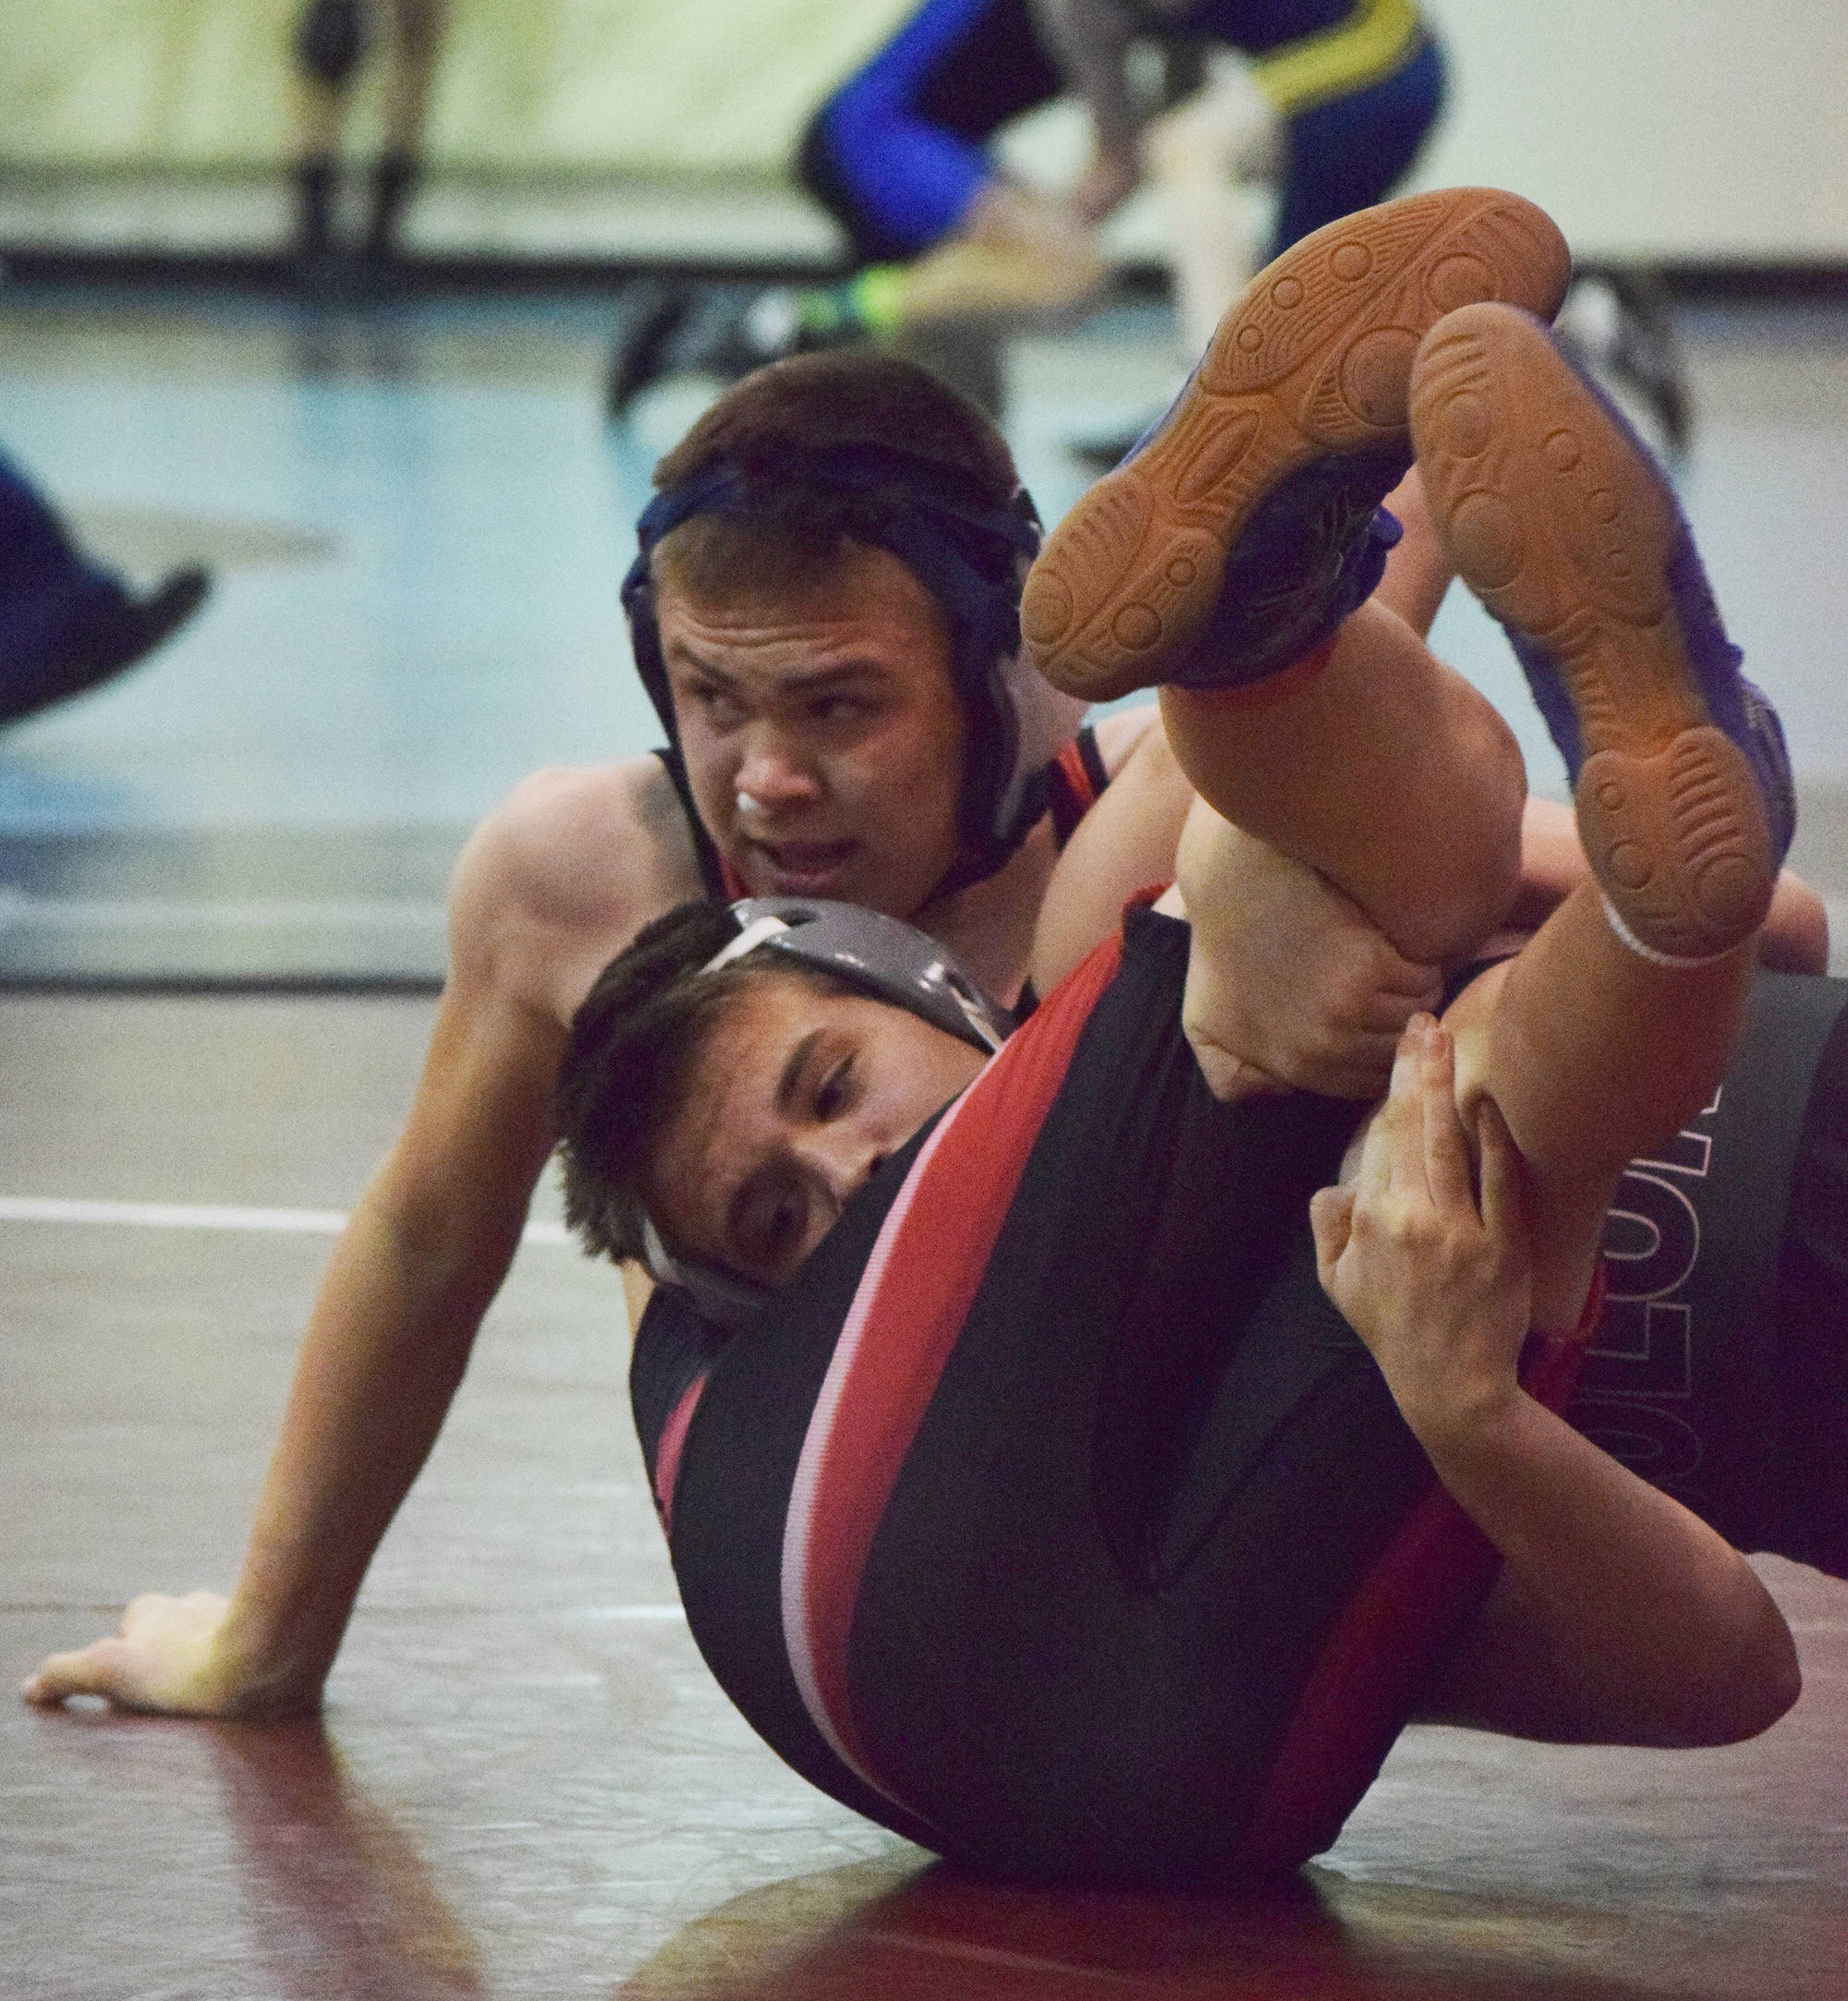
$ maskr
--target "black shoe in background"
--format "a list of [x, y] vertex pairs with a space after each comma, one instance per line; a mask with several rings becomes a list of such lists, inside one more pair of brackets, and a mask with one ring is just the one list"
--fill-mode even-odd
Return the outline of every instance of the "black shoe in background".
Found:
[[695, 301], [694, 288], [684, 283], [645, 279], [627, 287], [624, 299], [627, 310], [613, 348], [606, 384], [606, 408], [611, 418], [622, 419], [637, 396], [672, 370], [672, 349]]
[[1693, 406], [1669, 294], [1653, 273], [1636, 267], [1596, 267], [1575, 276], [1557, 322], [1557, 331], [1576, 359], [1621, 394], [1626, 393], [1642, 406], [1656, 427], [1659, 443], [1671, 459], [1680, 460], [1690, 447], [1693, 426]]
[[213, 578], [206, 569], [193, 564], [175, 571], [143, 597], [126, 592], [105, 597], [76, 617], [51, 650], [28, 661], [0, 661], [0, 724], [11, 722], [91, 690], [130, 668], [165, 641], [197, 611], [210, 591]]

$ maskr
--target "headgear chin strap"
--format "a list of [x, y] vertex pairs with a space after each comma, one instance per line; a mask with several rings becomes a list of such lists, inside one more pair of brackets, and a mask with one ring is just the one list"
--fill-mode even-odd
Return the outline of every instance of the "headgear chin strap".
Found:
[[650, 562], [654, 546], [674, 528], [702, 512], [772, 519], [772, 493], [799, 486], [876, 502], [842, 531], [850, 539], [885, 549], [912, 571], [941, 609], [950, 632], [954, 685], [967, 720], [966, 762], [958, 805], [962, 855], [944, 888], [980, 879], [1002, 866], [1045, 808], [1043, 770], [1074, 737], [1086, 705], [1053, 688], [1022, 660], [1017, 608], [1027, 569], [1039, 547], [1041, 530], [1029, 496], [1019, 487], [1003, 507], [970, 500], [964, 480], [909, 455], [870, 445], [785, 451], [773, 475], [760, 475], [723, 459], [653, 498], [638, 523], [638, 553], [621, 587], [637, 668], [672, 744], [679, 739], [661, 644]]
[[[761, 898], [738, 901], [729, 910], [739, 930], [694, 976], [705, 977], [760, 951], [820, 969], [906, 1011], [989, 1054], [999, 1049], [1015, 1024], [1009, 1013], [989, 999], [957, 961], [934, 939], [896, 918], [857, 905], [823, 899]], [[680, 1257], [671, 1250], [650, 1217], [643, 1216], [644, 1261], [657, 1281], [685, 1287], [703, 1317], [735, 1332], [751, 1324], [774, 1294], [772, 1288], [727, 1270]]]

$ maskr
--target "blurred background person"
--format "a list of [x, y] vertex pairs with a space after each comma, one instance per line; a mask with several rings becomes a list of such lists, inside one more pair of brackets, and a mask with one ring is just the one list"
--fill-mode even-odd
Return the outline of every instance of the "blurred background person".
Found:
[[195, 564], [176, 569], [148, 593], [137, 594], [120, 576], [83, 553], [53, 508], [16, 467], [0, 453], [0, 724], [13, 722], [104, 683], [141, 661], [197, 612], [210, 589], [210, 574]]
[[[1326, 222], [1382, 199], [1411, 165], [1443, 102], [1444, 63], [1438, 43], [1409, 0], [930, 0], [822, 103], [806, 128], [795, 164], [802, 183], [845, 231], [856, 270], [834, 287], [766, 290], [729, 321], [700, 312], [694, 290], [665, 291], [634, 320], [613, 362], [609, 401], [618, 415], [649, 382], [682, 367], [734, 373], [775, 356], [844, 339], [899, 337], [942, 319], [1056, 314], [1094, 298], [1108, 273], [1095, 230], [1150, 171], [1160, 186], [1184, 349], [1196, 353], [1256, 263]], [[1091, 124], [1091, 161], [1064, 197], [1027, 188], [1004, 172], [989, 147], [1003, 127], [1068, 91], [1083, 98]], [[1137, 41], [1160, 46], [1170, 76], [1205, 79], [1156, 118], [1130, 59]], [[1268, 179], [1277, 187], [1277, 220], [1268, 247], [1254, 242], [1236, 188], [1238, 179]]]
[[305, 277], [323, 276], [337, 260], [334, 224], [340, 173], [340, 142], [350, 84], [383, 28], [385, 60], [383, 150], [371, 168], [365, 226], [359, 249], [366, 266], [384, 268], [398, 252], [400, 221], [418, 176], [421, 136], [448, 13], [447, 0], [308, 0], [298, 19], [293, 44], [298, 212], [295, 251]]

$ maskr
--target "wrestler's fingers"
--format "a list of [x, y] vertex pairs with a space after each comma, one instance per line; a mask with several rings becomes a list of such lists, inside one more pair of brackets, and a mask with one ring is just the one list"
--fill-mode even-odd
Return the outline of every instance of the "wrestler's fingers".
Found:
[[1404, 999], [1428, 1009], [1434, 1008], [1442, 992], [1443, 976], [1441, 968], [1407, 960], [1390, 951], [1379, 969], [1376, 986], [1380, 995]]
[[1332, 1297], [1334, 1270], [1351, 1237], [1356, 1190], [1343, 1186], [1328, 1186], [1314, 1193], [1309, 1201], [1309, 1217], [1316, 1250], [1319, 1275], [1324, 1290]]
[[1439, 988], [1434, 988], [1405, 992], [1374, 989], [1356, 1011], [1354, 1026], [1356, 1031], [1396, 1039], [1416, 1013], [1430, 1012], [1440, 996]]
[[130, 1658], [128, 1643], [114, 1636], [80, 1649], [56, 1653], [46, 1657], [20, 1687], [20, 1693], [27, 1702], [44, 1706], [55, 1705], [74, 1695], [97, 1695], [128, 1707], [133, 1705], [124, 1698]]
[[1528, 1239], [1524, 1162], [1504, 1118], [1492, 1099], [1483, 1097], [1477, 1107], [1476, 1129], [1481, 1160], [1481, 1212], [1486, 1231], [1499, 1247], [1518, 1247], [1525, 1256]]
[[1432, 1201], [1440, 1212], [1453, 1215], [1465, 1211], [1473, 1218], [1476, 1212], [1466, 1135], [1455, 1105], [1454, 1041], [1447, 1031], [1435, 1025], [1426, 1038], [1422, 1071], [1424, 1120], [1423, 1130], [1426, 1177]]
[[1368, 1185], [1368, 1155], [1379, 1142], [1379, 1177], [1368, 1191], [1402, 1198], [1416, 1198], [1426, 1193], [1427, 1176], [1425, 1160], [1424, 1050], [1427, 1037], [1435, 1025], [1428, 1013], [1415, 1014], [1397, 1046], [1387, 1100], [1364, 1148], [1360, 1182]]

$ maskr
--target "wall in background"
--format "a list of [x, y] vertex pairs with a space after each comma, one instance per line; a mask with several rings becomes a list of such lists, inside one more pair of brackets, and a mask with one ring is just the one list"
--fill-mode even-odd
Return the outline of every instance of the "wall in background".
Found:
[[[1848, 257], [1848, 128], [1838, 104], [1848, 65], [1848, 10], [1840, 0], [1427, 0], [1454, 57], [1454, 102], [1420, 178], [1509, 182], [1550, 206], [1582, 253], [1746, 260]], [[553, 172], [775, 177], [816, 99], [910, 9], [903, 0], [456, 0], [429, 135], [433, 162], [454, 169], [513, 175]], [[287, 157], [289, 0], [0, 0], [0, 165], [40, 168], [270, 169]], [[376, 76], [362, 85], [352, 142], [362, 150], [376, 126]], [[1069, 120], [1052, 120], [1038, 152], [1057, 162], [1079, 148]]]

